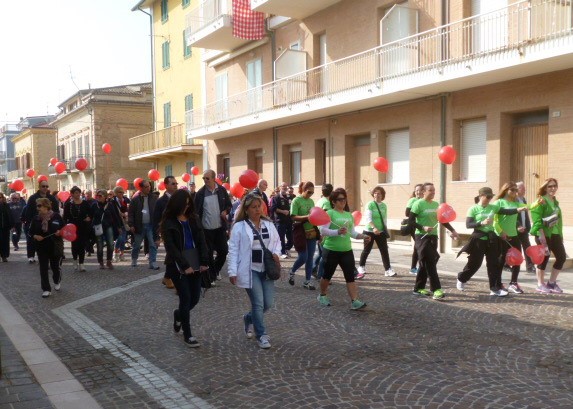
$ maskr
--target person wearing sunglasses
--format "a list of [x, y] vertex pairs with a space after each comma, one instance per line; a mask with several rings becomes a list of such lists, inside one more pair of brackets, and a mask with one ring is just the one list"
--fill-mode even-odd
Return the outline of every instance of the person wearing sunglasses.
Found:
[[27, 239], [27, 255], [29, 263], [35, 263], [35, 241], [30, 238], [29, 227], [32, 221], [38, 213], [38, 210], [36, 204], [37, 199], [41, 198], [45, 198], [49, 200], [51, 204], [51, 210], [54, 212], [59, 214], [59, 204], [57, 199], [49, 193], [49, 185], [47, 181], [40, 181], [38, 191], [30, 196], [28, 200], [27, 205], [23, 213], [24, 232], [25, 232]]
[[51, 200], [45, 197], [37, 199], [35, 205], [37, 213], [32, 220], [30, 225], [29, 234], [36, 244], [41, 278], [42, 297], [47, 299], [51, 294], [51, 287], [49, 277], [49, 269], [52, 269], [52, 277], [55, 290], [59, 291], [61, 287], [61, 260], [63, 253], [63, 240], [60, 235], [60, 231], [64, 225], [63, 219], [57, 212], [53, 211], [53, 204]]
[[[543, 294], [553, 293], [560, 294], [564, 292], [557, 283], [557, 279], [560, 272], [566, 259], [566, 254], [563, 242], [563, 215], [556, 196], [558, 188], [558, 181], [554, 178], [548, 178], [540, 187], [537, 194], [538, 198], [537, 202], [531, 206], [531, 211], [532, 225], [530, 234], [534, 236], [537, 244], [546, 244], [547, 251], [543, 262], [537, 266], [537, 276], [538, 286], [536, 291]], [[549, 254], [553, 252], [555, 259], [549, 279], [546, 283], [545, 281], [545, 270], [549, 260]], [[541, 240], [544, 235], [545, 243]]]
[[3, 262], [7, 262], [10, 254], [10, 232], [14, 225], [14, 222], [12, 217], [12, 213], [6, 201], [5, 195], [0, 191], [0, 256]]
[[517, 215], [517, 208], [510, 206], [506, 208], [501, 208], [500, 203], [491, 203], [494, 196], [492, 189], [489, 187], [483, 187], [479, 190], [478, 195], [475, 199], [476, 204], [468, 209], [466, 217], [466, 228], [473, 230], [470, 240], [458, 253], [458, 258], [461, 253], [468, 253], [468, 261], [461, 272], [457, 275], [457, 289], [464, 292], [466, 284], [473, 276], [481, 266], [485, 256], [490, 289], [492, 295], [501, 296], [505, 296], [509, 293], [500, 286], [501, 282], [501, 272], [499, 263], [501, 246], [500, 239], [495, 231], [494, 224], [494, 217], [499, 214], [508, 215]]
[[[499, 270], [497, 275], [499, 291], [502, 293], [508, 291], [517, 294], [524, 294], [518, 283], [518, 278], [520, 270], [520, 266], [510, 266], [512, 275], [509, 285], [505, 291], [501, 278], [508, 250], [512, 247], [518, 249], [520, 253], [522, 252], [521, 242], [518, 236], [517, 225], [517, 213], [525, 212], [528, 208], [520, 203], [517, 199], [518, 188], [515, 182], [511, 181], [504, 184], [498, 193], [494, 204], [499, 205], [501, 211], [494, 215], [494, 229], [501, 239], [500, 245], [499, 266]], [[501, 295], [496, 291], [492, 291], [491, 295]], [[503, 210], [511, 210], [514, 209], [518, 210], [510, 213]]]
[[86, 242], [89, 238], [91, 233], [91, 222], [93, 215], [93, 209], [88, 202], [81, 198], [81, 189], [77, 186], [73, 186], [70, 190], [71, 198], [64, 204], [63, 219], [66, 224], [70, 223], [75, 225], [77, 229], [77, 238], [71, 243], [71, 247], [74, 266], [74, 271], [85, 272], [84, 264], [86, 252]]
[[26, 204], [25, 200], [21, 198], [20, 194], [17, 192], [15, 192], [10, 195], [10, 200], [8, 203], [8, 205], [12, 214], [12, 218], [14, 223], [12, 230], [11, 239], [14, 247], [14, 251], [19, 251], [19, 242], [21, 237], [22, 229], [22, 223], [21, 218], [22, 212]]
[[[165, 177], [163, 181], [165, 186], [165, 191], [163, 195], [158, 199], [155, 206], [153, 218], [154, 226], [154, 230], [161, 239], [160, 222], [162, 219], [163, 214], [171, 197], [178, 189], [178, 183], [174, 176], [169, 175]], [[174, 287], [173, 281], [169, 277], [166, 269], [164, 276], [162, 280], [162, 284], [169, 289], [173, 289]]]
[[327, 294], [330, 282], [337, 267], [340, 266], [343, 272], [346, 283], [347, 291], [350, 297], [352, 310], [359, 310], [366, 307], [366, 303], [360, 300], [358, 296], [358, 288], [355, 281], [354, 269], [355, 267], [355, 260], [351, 244], [350, 238], [362, 240], [366, 243], [370, 242], [371, 238], [367, 235], [359, 233], [355, 230], [353, 215], [347, 209], [347, 194], [344, 188], [337, 188], [330, 194], [329, 201], [333, 209], [326, 211], [330, 218], [330, 223], [320, 226], [320, 232], [325, 238], [323, 245], [324, 273], [320, 280], [320, 293], [317, 298], [321, 306], [331, 306], [330, 300]]

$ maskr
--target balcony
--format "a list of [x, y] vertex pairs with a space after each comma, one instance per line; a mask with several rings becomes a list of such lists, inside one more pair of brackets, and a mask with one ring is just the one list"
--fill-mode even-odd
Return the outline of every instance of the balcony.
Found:
[[184, 124], [179, 124], [174, 126], [134, 137], [129, 139], [129, 160], [143, 159], [154, 160], [161, 156], [175, 156], [192, 152], [195, 153], [202, 151], [202, 144], [196, 144], [189, 142], [185, 134]]
[[188, 45], [201, 48], [225, 51], [231, 51], [251, 41], [233, 37], [232, 0], [204, 0], [200, 6], [192, 10], [186, 17], [185, 37]]
[[8, 172], [7, 175], [7, 181], [10, 182], [14, 181], [16, 179], [22, 179], [27, 178], [26, 174], [26, 170], [20, 169], [16, 169], [18, 170], [13, 170]]
[[544, 73], [567, 69], [573, 66], [572, 2], [556, 0], [523, 0], [495, 11], [475, 16], [388, 43], [370, 50], [248, 90], [186, 113], [187, 136], [191, 138], [216, 139], [293, 123], [405, 101], [421, 95], [434, 95]]
[[7, 159], [7, 152], [5, 151], [0, 151], [0, 163], [5, 163]]
[[62, 178], [67, 178], [67, 175], [74, 173], [79, 173], [80, 171], [76, 169], [75, 164], [76, 160], [80, 158], [84, 158], [87, 160], [88, 164], [87, 168], [82, 172], [91, 172], [94, 170], [94, 166], [93, 159], [91, 155], [80, 155], [76, 155], [60, 161], [66, 164], [66, 171], [62, 172], [61, 174], [57, 174], [53, 165], [48, 166], [48, 173], [50, 176]]
[[333, 5], [340, 2], [341, 0], [269, 0], [251, 0], [251, 8], [252, 10], [280, 16], [285, 16], [301, 20]]

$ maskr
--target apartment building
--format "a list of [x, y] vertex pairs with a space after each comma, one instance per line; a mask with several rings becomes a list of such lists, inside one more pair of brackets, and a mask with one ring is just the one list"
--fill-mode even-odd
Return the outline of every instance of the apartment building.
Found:
[[[573, 220], [573, 192], [570, 188], [571, 172], [565, 165], [573, 150], [573, 101], [569, 96], [573, 88], [573, 42], [571, 2], [563, 0], [415, 0], [401, 1], [379, 0], [250, 0], [250, 9], [264, 13], [267, 30], [266, 38], [237, 45], [228, 33], [233, 24], [232, 1], [208, 0], [201, 3], [203, 15], [214, 8], [216, 16], [189, 36], [192, 47], [208, 47], [226, 53], [205, 64], [205, 105], [187, 112], [187, 137], [207, 140], [208, 165], [236, 181], [242, 169], [253, 168], [275, 185], [284, 180], [294, 186], [304, 180], [347, 187], [351, 209], [362, 209], [373, 187], [380, 184], [385, 189], [390, 218], [388, 227], [396, 229], [415, 184], [427, 181], [435, 182], [438, 200], [450, 203], [457, 212], [456, 229], [465, 233], [465, 214], [481, 186], [491, 186], [495, 191], [507, 180], [524, 180], [528, 189], [527, 198], [533, 200], [537, 187], [549, 176], [560, 179], [559, 199], [565, 216], [565, 237], [571, 237]], [[445, 144], [454, 146], [459, 156], [453, 166], [442, 165], [436, 153]], [[380, 155], [391, 163], [387, 174], [377, 172], [371, 164]]]
[[14, 156], [14, 145], [12, 141], [12, 137], [19, 133], [18, 129], [15, 124], [4, 124], [0, 129], [0, 191], [7, 193], [7, 186], [10, 181], [8, 178], [8, 172], [13, 171], [16, 167]]
[[[56, 186], [56, 178], [49, 175], [49, 171], [50, 159], [53, 154], [54, 148], [56, 144], [56, 129], [50, 124], [56, 117], [53, 115], [48, 115], [23, 118], [17, 126], [20, 132], [11, 138], [14, 145], [14, 151], [15, 169], [8, 173], [8, 180], [11, 182], [17, 179], [21, 179], [24, 183], [25, 192], [23, 192], [23, 196], [28, 196], [34, 193], [38, 190], [38, 176], [43, 175], [48, 176], [48, 182], [54, 190]], [[27, 176], [27, 169], [33, 169], [35, 173], [31, 178]]]
[[[124, 178], [131, 181], [138, 177], [147, 177], [148, 164], [129, 161], [129, 139], [148, 132], [152, 129], [152, 83], [142, 83], [81, 90], [59, 104], [60, 112], [52, 123], [57, 130], [56, 144], [52, 148], [50, 154], [66, 164], [66, 171], [58, 175], [52, 165], [49, 171], [51, 176], [56, 177], [58, 182], [54, 189], [64, 190], [76, 185], [83, 189], [113, 188], [118, 178]], [[82, 171], [76, 168], [76, 161], [80, 158], [86, 159], [88, 167]], [[102, 149], [103, 143], [109, 143], [112, 147], [111, 154], [106, 154]]]
[[151, 49], [153, 64], [154, 119], [153, 128], [148, 132], [131, 138], [129, 144], [129, 159], [139, 163], [145, 163], [146, 169], [158, 169], [162, 178], [167, 175], [175, 175], [180, 183], [184, 183], [181, 179], [182, 173], [189, 173], [192, 166], [204, 167], [203, 158], [203, 141], [199, 139], [188, 139], [185, 130], [185, 113], [202, 104], [202, 74], [201, 49], [192, 48], [185, 39], [186, 15], [199, 4], [198, 0], [141, 0], [131, 10], [138, 12], [144, 11], [150, 15], [151, 25]]

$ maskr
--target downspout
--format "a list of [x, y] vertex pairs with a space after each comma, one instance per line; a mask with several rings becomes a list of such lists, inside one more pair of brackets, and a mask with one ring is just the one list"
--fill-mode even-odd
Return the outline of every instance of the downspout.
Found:
[[[275, 127], [273, 127], [273, 182], [274, 182], [272, 186], [278, 186], [280, 182], [278, 180], [279, 171], [278, 166], [278, 129]], [[274, 29], [273, 31], [269, 31], [271, 39], [271, 64], [272, 80], [275, 81], [275, 71], [276, 49], [276, 41]]]
[[151, 50], [150, 54], [151, 70], [151, 76], [153, 99], [152, 118], [153, 130], [156, 131], [155, 111], [156, 105], [156, 84], [155, 77], [154, 42], [154, 36], [153, 27], [152, 14], [145, 11], [139, 5], [136, 9], [149, 16], [150, 34], [150, 46]]
[[[440, 148], [446, 145], [446, 109], [447, 98], [445, 94], [440, 97], [441, 105], [441, 113], [440, 136]], [[440, 161], [440, 203], [446, 203], [446, 178], [447, 174], [446, 169], [446, 165]], [[440, 252], [443, 253], [445, 252], [445, 240], [439, 240], [440, 246]], [[445, 228], [440, 224], [440, 237], [445, 237]]]

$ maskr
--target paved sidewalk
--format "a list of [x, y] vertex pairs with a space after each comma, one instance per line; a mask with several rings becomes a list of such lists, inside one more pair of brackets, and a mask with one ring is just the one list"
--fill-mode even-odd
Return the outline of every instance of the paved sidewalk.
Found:
[[[392, 408], [570, 408], [573, 397], [573, 295], [541, 295], [533, 293], [534, 276], [523, 272], [520, 281], [527, 294], [503, 298], [489, 297], [483, 267], [462, 293], [455, 289], [455, 274], [466, 262], [462, 255], [458, 261], [451, 255], [443, 255], [438, 266], [447, 298], [442, 302], [411, 296], [414, 278], [408, 273], [411, 248], [406, 245], [391, 245], [391, 259], [398, 278], [384, 277], [377, 248], [371, 252], [365, 279], [359, 282], [361, 298], [369, 304], [365, 311], [352, 311], [341, 274], [337, 272], [330, 290], [332, 307], [319, 307], [316, 292], [302, 289], [302, 271], [298, 271], [294, 288], [284, 280], [277, 282], [276, 307], [264, 316], [273, 347], [265, 351], [244, 337], [241, 317], [249, 305], [246, 293], [224, 280], [207, 293], [192, 313], [192, 331], [202, 346], [191, 351], [172, 330], [172, 311], [177, 305], [177, 296], [160, 284], [162, 275], [145, 267], [131, 268], [127, 262], [117, 264], [115, 270], [98, 271], [94, 257], [88, 258], [87, 273], [74, 273], [69, 262], [65, 263], [62, 290], [42, 300], [37, 265], [26, 264], [23, 252], [13, 253], [9, 263], [0, 264], [0, 296], [14, 309], [0, 307], [0, 336], [3, 376], [0, 380], [0, 409], [64, 407], [83, 409], [86, 405], [66, 404], [46, 388], [46, 380], [35, 374], [26, 354], [26, 338], [4, 336], [19, 315], [47, 349], [41, 355], [61, 364], [71, 377], [69, 381], [83, 389], [86, 398], [103, 408]], [[573, 291], [573, 273], [564, 270], [559, 279], [563, 289]], [[285, 270], [295, 261], [290, 258], [283, 263]], [[362, 246], [354, 243], [357, 259]]]

